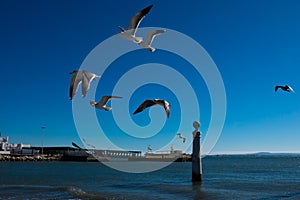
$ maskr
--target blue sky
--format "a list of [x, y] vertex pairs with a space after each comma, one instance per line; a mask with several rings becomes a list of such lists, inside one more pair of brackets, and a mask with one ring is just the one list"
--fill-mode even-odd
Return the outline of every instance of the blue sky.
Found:
[[[62, 1], [0, 1], [0, 22], [1, 26], [0, 37], [0, 78], [1, 95], [0, 130], [4, 136], [8, 134], [11, 143], [28, 143], [38, 147], [41, 143], [41, 126], [45, 126], [45, 146], [70, 146], [72, 141], [80, 143], [80, 137], [84, 137], [76, 128], [73, 116], [72, 104], [68, 96], [70, 77], [69, 72], [80, 68], [90, 53], [102, 42], [118, 33], [118, 26], [127, 26], [132, 15], [150, 4], [154, 5], [148, 16], [141, 23], [140, 27], [159, 27], [180, 32], [190, 37], [201, 45], [214, 61], [223, 80], [226, 92], [227, 105], [226, 118], [222, 133], [212, 153], [267, 151], [288, 152], [299, 152], [300, 130], [300, 84], [299, 79], [300, 67], [300, 22], [300, 2], [296, 0], [244, 0], [222, 0], [204, 1], [194, 0], [184, 3], [178, 0], [172, 1], [132, 1], [129, 7], [127, 1]], [[211, 103], [208, 90], [203, 79], [187, 61], [169, 52], [158, 49], [153, 53], [140, 49], [117, 58], [102, 75], [101, 81], [92, 83], [91, 88], [96, 88], [96, 101], [104, 94], [112, 93], [113, 87], [123, 74], [129, 72], [133, 67], [147, 63], [161, 63], [175, 69], [187, 78], [194, 89], [199, 102], [201, 129], [204, 137], [207, 132], [211, 115]], [[96, 112], [99, 123], [110, 140], [121, 148], [146, 151], [146, 145], [151, 144], [154, 149], [159, 149], [169, 144], [176, 134], [182, 112], [194, 112], [192, 111], [180, 111], [180, 102], [169, 88], [153, 84], [149, 84], [141, 87], [133, 94], [129, 102], [128, 110], [130, 115], [145, 98], [166, 98], [172, 104], [171, 117], [166, 120], [162, 108], [152, 108], [150, 114], [166, 122], [162, 130], [154, 136], [147, 139], [135, 138], [123, 133], [112, 118], [112, 113]], [[140, 126], [148, 125], [150, 121], [147, 111], [130, 117]], [[290, 84], [297, 93], [273, 92], [276, 84]], [[192, 125], [192, 118], [191, 123], [184, 126], [185, 136], [191, 139]], [[168, 37], [168, 32], [157, 37], [153, 43], [153, 47]], [[85, 101], [88, 106], [89, 97], [82, 99], [78, 92], [74, 101]], [[180, 141], [175, 139], [172, 144], [176, 148], [182, 148]], [[136, 45], [119, 38], [126, 45]], [[97, 143], [96, 135], [92, 135], [93, 142]], [[108, 51], [113, 51], [117, 47], [112, 46]], [[173, 81], [172, 77], [165, 76], [167, 80]], [[185, 89], [180, 95], [185, 96]], [[89, 106], [90, 112], [95, 111]]]

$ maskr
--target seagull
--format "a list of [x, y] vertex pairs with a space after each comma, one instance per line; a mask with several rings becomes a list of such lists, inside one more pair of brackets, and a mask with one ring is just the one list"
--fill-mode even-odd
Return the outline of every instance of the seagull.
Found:
[[80, 150], [89, 151], [86, 149], [82, 148], [78, 145], [76, 143], [72, 142], [72, 145], [78, 149]]
[[91, 153], [88, 149], [85, 148], [82, 148], [78, 145], [76, 143], [72, 142], [72, 145], [79, 150], [83, 151], [88, 154], [91, 155], [92, 155], [92, 151]]
[[149, 150], [147, 151], [152, 151], [152, 149], [151, 145], [148, 145], [147, 149]]
[[275, 91], [276, 93], [279, 88], [280, 88], [284, 91], [289, 92], [294, 92], [294, 91], [291, 86], [287, 85], [283, 86], [276, 85], [278, 86], [275, 86]]
[[73, 75], [72, 77], [70, 85], [70, 99], [72, 100], [78, 89], [78, 87], [82, 82], [82, 96], [85, 97], [87, 92], [89, 89], [91, 81], [95, 79], [101, 77], [97, 75], [84, 70], [75, 70], [69, 73]]
[[167, 117], [169, 118], [170, 112], [170, 104], [165, 100], [153, 99], [155, 100], [146, 100], [135, 110], [133, 114], [135, 114], [140, 112], [149, 107], [156, 105], [160, 105], [164, 107]]
[[90, 104], [93, 106], [101, 110], [104, 110], [109, 111], [113, 108], [107, 107], [106, 106], [107, 102], [112, 98], [121, 98], [123, 97], [115, 96], [102, 96], [101, 100], [98, 102], [92, 101], [91, 99]]
[[151, 44], [155, 36], [166, 32], [166, 30], [156, 30], [148, 32], [147, 37], [145, 42], [143, 41], [142, 41], [139, 43], [138, 44], [143, 47], [151, 51], [152, 52], [156, 51], [154, 50], [156, 49], [152, 47]]
[[82, 138], [84, 143], [88, 146], [94, 148], [94, 149], [97, 148], [93, 145], [88, 143], [87, 142], [84, 138]]
[[185, 143], [186, 139], [181, 133], [177, 133], [177, 136], [182, 139], [183, 139], [183, 143]]
[[149, 6], [143, 9], [137, 13], [131, 18], [129, 26], [127, 31], [125, 28], [124, 28], [120, 26], [118, 27], [121, 29], [121, 33], [119, 35], [124, 38], [128, 40], [132, 41], [136, 43], [138, 43], [142, 42], [143, 38], [141, 37], [136, 37], [135, 34], [138, 28], [138, 27], [142, 20], [149, 12], [153, 6], [154, 5], [149, 5]]

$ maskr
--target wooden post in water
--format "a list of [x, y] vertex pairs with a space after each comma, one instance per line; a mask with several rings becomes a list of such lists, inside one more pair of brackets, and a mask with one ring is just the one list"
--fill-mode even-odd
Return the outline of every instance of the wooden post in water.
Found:
[[202, 182], [202, 166], [201, 157], [200, 146], [200, 142], [201, 132], [197, 129], [200, 127], [200, 123], [196, 121], [193, 124], [193, 125], [195, 129], [193, 132], [193, 143], [192, 162], [192, 182]]

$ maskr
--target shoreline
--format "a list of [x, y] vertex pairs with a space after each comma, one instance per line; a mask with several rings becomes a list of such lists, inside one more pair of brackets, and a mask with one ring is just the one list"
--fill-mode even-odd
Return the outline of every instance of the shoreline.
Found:
[[0, 155], [0, 162], [16, 162], [20, 161], [25, 162], [30, 162], [47, 161], [61, 161], [61, 155]]
[[[116, 160], [111, 161], [110, 159], [106, 158], [101, 159], [97, 159], [93, 157], [87, 156], [68, 156], [60, 154], [52, 155], [1, 155], [0, 153], [0, 162], [30, 162], [51, 161], [59, 161], [63, 162], [67, 161], [88, 162], [106, 162], [123, 161], [118, 159]], [[182, 157], [169, 159], [163, 158], [146, 158], [142, 157], [144, 158], [127, 159], [126, 161], [132, 162], [133, 161], [147, 161], [166, 162], [190, 162], [192, 158], [186, 158]]]

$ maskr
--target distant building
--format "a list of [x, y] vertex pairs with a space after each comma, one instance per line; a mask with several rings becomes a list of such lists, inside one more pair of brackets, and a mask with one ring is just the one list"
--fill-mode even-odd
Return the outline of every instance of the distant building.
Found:
[[10, 154], [8, 141], [8, 137], [1, 137], [0, 135], [0, 154]]
[[180, 150], [175, 150], [172, 148], [171, 147], [171, 151], [159, 151], [148, 153], [150, 152], [145, 153], [145, 158], [149, 158], [164, 159], [175, 159], [183, 155], [182, 151]]
[[31, 155], [36, 154], [40, 151], [33, 149], [32, 149], [30, 144], [24, 144], [20, 143], [22, 144], [12, 144], [8, 145], [10, 146], [10, 152], [11, 154], [26, 155]]

